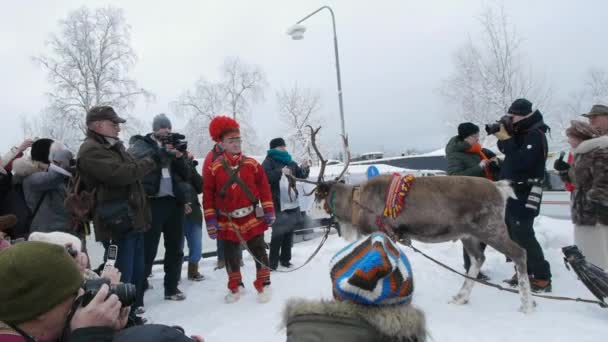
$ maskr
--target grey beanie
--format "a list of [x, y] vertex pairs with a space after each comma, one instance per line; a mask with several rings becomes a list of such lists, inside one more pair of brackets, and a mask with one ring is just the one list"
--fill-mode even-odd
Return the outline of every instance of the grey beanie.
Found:
[[172, 127], [171, 122], [167, 116], [163, 113], [156, 115], [153, 120], [153, 131], [156, 132], [159, 130], [163, 128], [167, 128], [171, 129]]

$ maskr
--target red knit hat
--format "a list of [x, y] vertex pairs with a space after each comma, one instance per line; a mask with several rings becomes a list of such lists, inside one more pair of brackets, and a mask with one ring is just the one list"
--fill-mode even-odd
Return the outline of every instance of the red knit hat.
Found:
[[225, 134], [232, 132], [240, 132], [240, 127], [238, 123], [233, 119], [227, 116], [217, 116], [209, 123], [209, 133], [211, 137], [215, 142], [219, 142]]

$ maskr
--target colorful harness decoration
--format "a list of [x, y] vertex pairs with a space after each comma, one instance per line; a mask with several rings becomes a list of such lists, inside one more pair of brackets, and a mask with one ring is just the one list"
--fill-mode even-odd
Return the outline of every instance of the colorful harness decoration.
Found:
[[388, 217], [395, 219], [400, 214], [404, 207], [405, 203], [405, 198], [411, 189], [415, 177], [410, 174], [404, 176], [398, 173], [393, 173], [389, 187], [386, 194], [385, 203], [384, 217]]

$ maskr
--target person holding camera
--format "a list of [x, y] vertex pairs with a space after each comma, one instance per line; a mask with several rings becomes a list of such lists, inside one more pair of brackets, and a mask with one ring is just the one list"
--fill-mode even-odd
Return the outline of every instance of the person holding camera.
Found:
[[108, 285], [102, 285], [96, 293], [90, 293], [90, 302], [83, 306], [82, 301], [85, 292], [81, 287], [83, 283], [83, 277], [76, 264], [64, 247], [42, 242], [28, 241], [14, 245], [0, 253], [0, 278], [5, 280], [0, 288], [0, 341], [24, 342], [65, 340], [74, 342], [81, 341], [90, 341], [111, 340], [115, 332], [125, 327], [130, 308], [122, 305], [118, 297], [110, 292]]
[[608, 136], [599, 134], [601, 133], [590, 125], [584, 122], [573, 120], [570, 127], [566, 131], [574, 159], [572, 165], [565, 163], [561, 157], [553, 165], [564, 181], [573, 181], [574, 191], [571, 197], [572, 222], [574, 223], [574, 241], [589, 262], [603, 269], [608, 271]]
[[291, 268], [291, 251], [293, 243], [294, 230], [301, 224], [302, 220], [299, 202], [299, 194], [294, 180], [288, 176], [293, 176], [299, 178], [308, 178], [309, 172], [309, 166], [305, 164], [300, 167], [293, 161], [291, 156], [286, 149], [286, 144], [283, 138], [276, 138], [270, 141], [270, 148], [265, 159], [262, 164], [268, 178], [272, 194], [274, 207], [277, 214], [277, 220], [272, 228], [272, 234], [270, 246], [269, 265], [272, 270], [277, 270], [279, 263], [284, 267]]
[[87, 136], [78, 153], [77, 171], [82, 181], [83, 188], [94, 194], [95, 203], [91, 210], [96, 240], [102, 242], [107, 246], [111, 244], [118, 246], [118, 251], [115, 266], [122, 274], [122, 282], [134, 284], [137, 289], [136, 307], [143, 306], [144, 279], [144, 232], [150, 228], [151, 215], [142, 182], [144, 176], [154, 170], [157, 164], [150, 156], [137, 161], [126, 151], [122, 142], [118, 137], [120, 130], [120, 124], [127, 122], [118, 116], [111, 106], [98, 106], [90, 109], [86, 116]]
[[[549, 263], [545, 259], [542, 249], [536, 238], [533, 226], [535, 217], [539, 215], [541, 202], [542, 190], [541, 186], [545, 173], [545, 167], [548, 151], [548, 143], [545, 135], [549, 128], [544, 122], [542, 114], [537, 110], [533, 111], [531, 101], [522, 98], [514, 101], [508, 110], [508, 114], [500, 119], [499, 123], [486, 126], [487, 134], [493, 134], [499, 139], [498, 147], [505, 156], [500, 173], [500, 179], [510, 180], [517, 199], [508, 198], [506, 209], [506, 222], [511, 238], [527, 251], [527, 270], [529, 275], [532, 290], [536, 292], [551, 292], [551, 272]], [[513, 286], [517, 285], [517, 273], [513, 278], [505, 282]]]
[[159, 114], [153, 118], [153, 132], [144, 136], [136, 135], [131, 138], [129, 152], [137, 159], [151, 157], [158, 161], [157, 167], [143, 178], [143, 185], [149, 200], [152, 213], [152, 226], [145, 236], [145, 274], [147, 278], [151, 273], [154, 260], [156, 256], [162, 232], [165, 246], [164, 267], [165, 275], [164, 280], [165, 300], [183, 301], [186, 297], [178, 288], [178, 282], [181, 276], [181, 268], [183, 261], [183, 229], [185, 205], [189, 200], [179, 186], [179, 182], [189, 182], [191, 177], [187, 159], [186, 143], [182, 134], [172, 133], [172, 123], [165, 114]]
[[[447, 171], [448, 175], [452, 175], [478, 177], [482, 177], [492, 181], [498, 180], [498, 176], [500, 169], [499, 160], [493, 152], [487, 149], [483, 148], [479, 142], [479, 134], [480, 130], [478, 126], [470, 122], [463, 122], [458, 127], [458, 135], [450, 139], [445, 149], [448, 166]], [[470, 259], [468, 254], [463, 247], [464, 267], [468, 273], [470, 265]], [[477, 279], [486, 280], [490, 278], [480, 271]], [[480, 243], [482, 252], [486, 249], [486, 244]]]
[[203, 170], [203, 202], [205, 222], [209, 236], [213, 239], [218, 238], [224, 240], [225, 257], [229, 292], [225, 297], [226, 303], [232, 303], [240, 299], [240, 289], [243, 285], [240, 269], [240, 245], [245, 245], [254, 258], [256, 266], [256, 278], [254, 286], [258, 293], [258, 302], [266, 302], [270, 300], [270, 273], [264, 238], [264, 233], [275, 220], [275, 215], [270, 188], [264, 169], [256, 160], [243, 154], [241, 148], [242, 143], [239, 124], [232, 118], [225, 116], [217, 116], [210, 122], [209, 129], [212, 139], [216, 142], [221, 142], [224, 150], [223, 154]]

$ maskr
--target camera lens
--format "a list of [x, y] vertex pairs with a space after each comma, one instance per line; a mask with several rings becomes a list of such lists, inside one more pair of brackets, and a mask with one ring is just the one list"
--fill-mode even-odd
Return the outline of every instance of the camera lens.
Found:
[[116, 294], [120, 301], [123, 307], [131, 306], [134, 304], [136, 296], [136, 287], [131, 284], [126, 284], [120, 283], [122, 284], [110, 285], [110, 294]]

